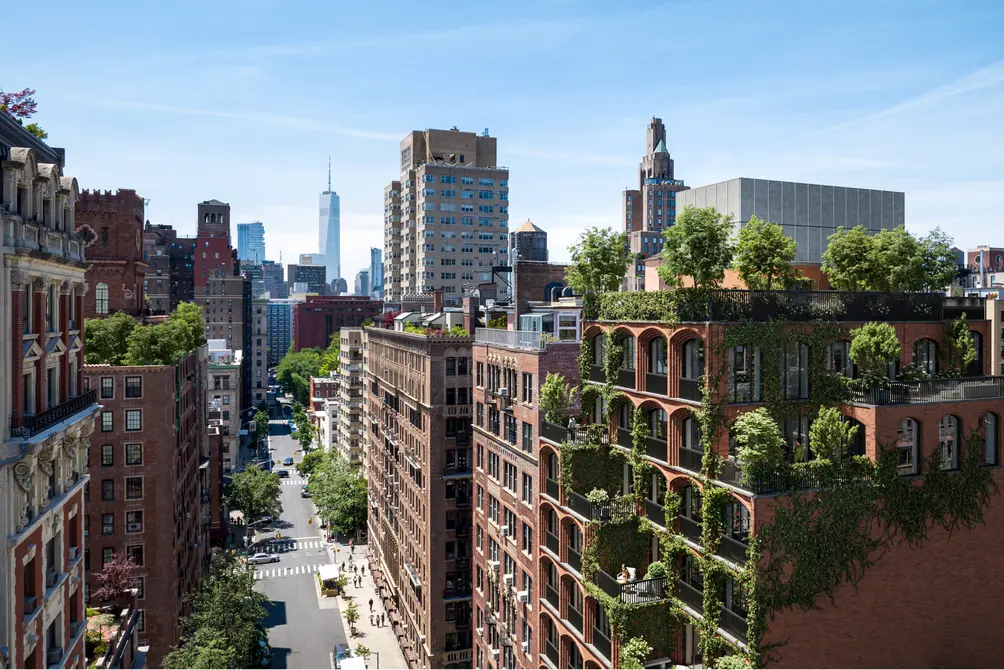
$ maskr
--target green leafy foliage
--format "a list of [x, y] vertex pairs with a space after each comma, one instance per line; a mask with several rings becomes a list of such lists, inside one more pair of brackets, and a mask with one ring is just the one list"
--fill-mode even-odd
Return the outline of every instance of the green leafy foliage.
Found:
[[754, 216], [740, 228], [733, 265], [740, 277], [750, 289], [771, 289], [788, 286], [800, 276], [800, 272], [791, 266], [796, 257], [796, 246], [794, 240], [785, 235], [781, 226]]
[[260, 641], [267, 637], [262, 623], [268, 599], [254, 588], [254, 572], [231, 552], [215, 554], [210, 571], [198, 591], [187, 597], [191, 613], [182, 620], [182, 644], [167, 654], [162, 662], [166, 668], [262, 668], [266, 661]]
[[328, 454], [322, 450], [315, 450], [306, 454], [297, 467], [299, 471], [303, 476], [307, 477], [311, 476], [322, 463], [329, 458]]
[[355, 600], [351, 600], [347, 604], [344, 611], [346, 621], [349, 625], [351, 634], [354, 636], [358, 635], [358, 631], [356, 629], [356, 625], [358, 622], [361, 615], [359, 605]]
[[296, 353], [291, 349], [280, 361], [276, 369], [276, 379], [283, 389], [297, 401], [303, 404], [309, 403], [309, 381], [311, 376], [319, 376], [321, 367], [321, 352], [316, 349], [304, 349]]
[[731, 432], [738, 448], [738, 458], [744, 467], [755, 469], [761, 466], [772, 466], [781, 463], [784, 455], [779, 427], [766, 408], [759, 409], [741, 414], [733, 424]]
[[849, 230], [841, 228], [828, 238], [828, 245], [822, 256], [822, 268], [834, 288], [855, 291], [929, 291], [946, 289], [958, 275], [958, 265], [952, 252], [952, 239], [937, 228], [925, 237], [916, 238], [902, 227], [891, 230], [884, 230], [873, 236], [860, 225]]
[[261, 409], [258, 409], [253, 416], [253, 421], [256, 440], [261, 441], [267, 439], [269, 432], [269, 418], [267, 413]]
[[874, 252], [874, 244], [872, 238], [864, 227], [856, 226], [851, 229], [840, 228], [828, 238], [828, 245], [822, 256], [821, 269], [825, 272], [832, 287], [839, 290], [859, 291], [868, 290], [879, 282], [883, 271]]
[[586, 318], [618, 322], [647, 321], [670, 323], [676, 321], [676, 299], [678, 291], [647, 291], [603, 293], [596, 297], [594, 314], [586, 314]]
[[328, 348], [321, 354], [320, 361], [320, 365], [317, 376], [324, 377], [328, 377], [339, 371], [340, 343], [340, 334], [336, 332], [332, 335]]
[[883, 388], [888, 385], [888, 365], [899, 359], [901, 352], [899, 340], [895, 330], [890, 324], [883, 322], [870, 322], [851, 332], [853, 337], [849, 353], [850, 358], [858, 368], [861, 383], [865, 389]]
[[644, 669], [649, 656], [652, 652], [652, 647], [643, 637], [634, 637], [622, 644], [620, 648], [620, 668], [640, 670]]
[[123, 365], [126, 356], [130, 336], [137, 325], [137, 320], [121, 311], [104, 318], [86, 319], [84, 323], [85, 359], [87, 364], [96, 364]]
[[859, 428], [844, 420], [838, 408], [830, 407], [821, 409], [810, 427], [809, 434], [809, 441], [817, 457], [837, 461], [841, 460], [849, 453]]
[[367, 515], [367, 500], [368, 494], [366, 481], [357, 468], [353, 467], [335, 452], [325, 452], [326, 458], [320, 461], [313, 471], [308, 483], [308, 489], [318, 510], [318, 515], [329, 524], [330, 529], [334, 533], [347, 535], [365, 527]]
[[592, 227], [581, 233], [576, 243], [570, 247], [571, 263], [567, 269], [565, 277], [568, 286], [580, 294], [594, 294], [618, 290], [632, 261], [626, 233], [617, 233], [609, 228]]
[[88, 363], [106, 363], [114, 365], [171, 365], [205, 343], [205, 326], [202, 313], [202, 308], [192, 303], [181, 303], [168, 318], [155, 324], [143, 325], [123, 313], [117, 313], [104, 319], [93, 319], [85, 321], [85, 358]]
[[659, 276], [668, 286], [679, 286], [682, 275], [693, 278], [694, 286], [708, 288], [720, 285], [731, 262], [735, 249], [731, 240], [734, 223], [732, 215], [723, 215], [712, 207], [700, 208], [689, 206], [677, 217], [675, 224], [663, 231], [664, 244], [661, 256], [663, 262], [658, 269]]
[[947, 377], [959, 377], [963, 375], [968, 367], [976, 358], [977, 353], [973, 336], [969, 329], [964, 313], [954, 320], [947, 323], [945, 337], [941, 350], [943, 355], [942, 372]]
[[277, 474], [267, 472], [254, 465], [234, 475], [226, 490], [227, 507], [232, 510], [239, 510], [243, 513], [245, 521], [249, 523], [259, 520], [265, 516], [277, 517], [283, 509], [279, 500], [280, 488], [280, 479]]
[[741, 670], [750, 669], [753, 667], [749, 660], [743, 656], [736, 654], [731, 654], [720, 657], [716, 661], [714, 667], [720, 670]]
[[571, 385], [566, 382], [564, 377], [556, 373], [548, 373], [544, 383], [541, 387], [539, 403], [540, 408], [544, 410], [547, 421], [559, 425], [565, 424], [568, 409], [574, 401], [574, 390]]

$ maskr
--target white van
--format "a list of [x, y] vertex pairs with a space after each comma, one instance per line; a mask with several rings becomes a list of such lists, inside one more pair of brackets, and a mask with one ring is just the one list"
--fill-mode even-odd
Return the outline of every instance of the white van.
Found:
[[339, 670], [366, 670], [367, 667], [365, 661], [362, 657], [353, 656], [348, 658], [342, 659], [338, 664]]

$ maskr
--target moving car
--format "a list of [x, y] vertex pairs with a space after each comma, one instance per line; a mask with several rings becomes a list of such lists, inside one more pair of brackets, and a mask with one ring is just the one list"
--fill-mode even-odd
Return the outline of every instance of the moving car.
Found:
[[259, 552], [247, 558], [247, 563], [253, 565], [279, 562], [280, 558], [278, 555], [263, 552]]
[[290, 466], [293, 465], [294, 461], [295, 460], [291, 457], [287, 457], [283, 459], [282, 464], [286, 466]]
[[290, 474], [288, 470], [284, 469], [281, 469], [276, 471], [276, 475], [277, 473], [280, 478], [289, 478]]
[[301, 497], [304, 498], [310, 498], [311, 496], [306, 484], [301, 487]]

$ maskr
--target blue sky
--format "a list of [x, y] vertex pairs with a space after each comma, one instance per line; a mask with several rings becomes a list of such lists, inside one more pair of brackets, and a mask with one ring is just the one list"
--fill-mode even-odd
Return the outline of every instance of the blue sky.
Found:
[[692, 186], [748, 176], [906, 191], [907, 227], [920, 234], [939, 224], [962, 246], [1004, 243], [1000, 203], [1004, 177], [1004, 2], [939, 2], [924, 0], [599, 2], [563, 0], [496, 3], [206, 1], [168, 3], [126, 2], [45, 2], [45, 26], [37, 6], [20, 2], [4, 9], [5, 23], [38, 26], [37, 39], [7, 48], [0, 84], [6, 90], [37, 88], [37, 122], [49, 131], [51, 144], [67, 148], [68, 168], [83, 188], [134, 188], [151, 200], [147, 218], [193, 232], [197, 202], [215, 197], [232, 204], [234, 221], [264, 221], [268, 256], [289, 262], [317, 247], [317, 194], [325, 187], [328, 155], [342, 206], [343, 273], [350, 279], [368, 262], [368, 246], [382, 246], [382, 191], [398, 174], [398, 141], [411, 130], [431, 127], [489, 131], [498, 138], [499, 160], [511, 169], [511, 222], [530, 219], [548, 231], [553, 260], [565, 260], [577, 233], [592, 224], [620, 228], [621, 190], [634, 185], [649, 117], [663, 117], [678, 176]]

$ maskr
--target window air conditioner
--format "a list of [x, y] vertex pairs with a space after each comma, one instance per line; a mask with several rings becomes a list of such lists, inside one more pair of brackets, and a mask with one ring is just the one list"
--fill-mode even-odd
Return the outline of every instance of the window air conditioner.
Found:
[[527, 603], [529, 599], [529, 591], [527, 590], [517, 592], [517, 597], [520, 603]]
[[522, 641], [521, 646], [523, 653], [528, 654], [529, 654], [529, 642], [523, 642]]
[[512, 586], [514, 578], [512, 574], [506, 574], [504, 577], [504, 583], [508, 586]]

